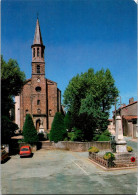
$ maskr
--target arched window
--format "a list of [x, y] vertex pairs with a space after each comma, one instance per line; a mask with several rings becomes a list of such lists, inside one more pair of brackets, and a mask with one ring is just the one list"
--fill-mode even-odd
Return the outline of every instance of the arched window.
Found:
[[43, 59], [44, 55], [44, 50], [45, 49], [41, 48], [41, 56]]
[[37, 65], [37, 73], [40, 73], [40, 65]]
[[35, 57], [35, 48], [33, 48], [33, 57]]
[[39, 57], [39, 48], [37, 48], [37, 57]]
[[37, 105], [40, 105], [40, 100], [37, 100]]

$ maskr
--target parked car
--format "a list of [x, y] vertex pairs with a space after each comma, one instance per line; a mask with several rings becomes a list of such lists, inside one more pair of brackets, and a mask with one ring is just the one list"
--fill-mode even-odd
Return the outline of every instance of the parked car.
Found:
[[9, 154], [7, 153], [5, 149], [1, 149], [1, 162], [4, 162], [8, 157], [9, 159]]
[[31, 146], [22, 146], [20, 149], [20, 153], [19, 151], [20, 157], [24, 157], [31, 156], [32, 155], [32, 151], [30, 147]]

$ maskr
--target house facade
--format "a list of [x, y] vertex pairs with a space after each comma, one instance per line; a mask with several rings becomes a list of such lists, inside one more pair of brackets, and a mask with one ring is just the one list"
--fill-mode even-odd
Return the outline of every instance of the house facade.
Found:
[[[119, 108], [116, 112], [116, 115], [120, 115], [122, 120], [122, 123], [123, 133], [125, 136], [129, 136], [133, 138], [136, 138], [138, 136], [137, 133], [137, 122], [138, 118], [137, 114], [138, 108], [138, 101], [134, 101], [134, 98], [130, 98], [129, 100], [129, 104], [128, 105], [124, 105]], [[115, 110], [113, 113], [113, 123], [115, 126]]]
[[57, 87], [57, 83], [46, 78], [45, 77], [45, 60], [44, 53], [45, 47], [43, 44], [41, 33], [40, 29], [39, 20], [37, 19], [35, 32], [33, 44], [31, 47], [32, 51], [32, 76], [30, 79], [26, 80], [21, 92], [18, 97], [17, 95], [15, 98], [15, 123], [19, 125], [20, 130], [23, 130], [23, 127], [25, 119], [27, 113], [31, 114], [35, 126], [37, 130], [38, 131], [42, 131], [49, 132], [50, 129], [56, 112], [61, 112], [61, 92]]

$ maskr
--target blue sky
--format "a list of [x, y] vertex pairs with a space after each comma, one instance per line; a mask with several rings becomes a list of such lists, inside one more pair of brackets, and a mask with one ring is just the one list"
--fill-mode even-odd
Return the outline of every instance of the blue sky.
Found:
[[[132, 0], [40, 0], [27, 0], [17, 0], [3, 0], [1, 8], [1, 52], [6, 62], [10, 57], [17, 60], [21, 70], [25, 72], [27, 79], [31, 77], [31, 61], [32, 57], [31, 48], [33, 41], [35, 30], [37, 15], [39, 12], [39, 20], [43, 42], [46, 47], [45, 51], [46, 73], [45, 77], [58, 83], [58, 87], [63, 93], [69, 82], [77, 73], [86, 72], [89, 68], [93, 68], [96, 71], [102, 68], [106, 69], [109, 68], [115, 81], [115, 84], [119, 90], [122, 102], [128, 104], [129, 98], [134, 97], [134, 100], [137, 100], [137, 4]], [[113, 117], [111, 113], [110, 118]], [[114, 109], [114, 106], [111, 111]]]

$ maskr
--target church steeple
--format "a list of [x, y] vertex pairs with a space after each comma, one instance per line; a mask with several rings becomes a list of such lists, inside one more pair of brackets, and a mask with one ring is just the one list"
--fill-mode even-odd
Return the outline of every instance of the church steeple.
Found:
[[43, 45], [42, 37], [41, 34], [39, 22], [38, 17], [37, 20], [36, 26], [34, 39], [33, 44], [38, 44]]
[[34, 38], [33, 43], [32, 47], [31, 45], [32, 51], [32, 75], [37, 74], [37, 75], [40, 74], [45, 74], [45, 68], [44, 53], [45, 46], [43, 44], [40, 28], [39, 21], [37, 17], [37, 20], [36, 25]]

